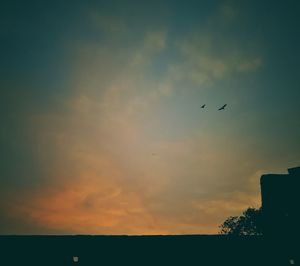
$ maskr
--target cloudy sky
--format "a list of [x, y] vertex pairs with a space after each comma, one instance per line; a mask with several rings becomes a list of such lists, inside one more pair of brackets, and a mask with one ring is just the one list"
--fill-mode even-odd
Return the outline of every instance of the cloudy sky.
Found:
[[[0, 119], [0, 234], [213, 234], [218, 232], [218, 226], [227, 216], [240, 214], [246, 207], [260, 207], [259, 177], [264, 173], [284, 173], [288, 167], [300, 166], [300, 98], [299, 77], [300, 73], [299, 1], [166, 1], [2, 1], [0, 9]], [[216, 110], [225, 103], [229, 105], [222, 111]]]

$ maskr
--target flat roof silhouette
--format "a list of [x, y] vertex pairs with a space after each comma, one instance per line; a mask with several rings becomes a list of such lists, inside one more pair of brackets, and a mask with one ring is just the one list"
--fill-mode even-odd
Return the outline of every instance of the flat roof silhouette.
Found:
[[287, 174], [270, 174], [262, 175], [260, 181], [261, 189], [263, 220], [264, 234], [270, 236], [279, 236], [290, 238], [298, 234], [299, 235], [298, 227], [300, 223], [300, 211], [299, 207], [300, 197], [300, 167], [296, 167], [292, 168], [289, 168]]

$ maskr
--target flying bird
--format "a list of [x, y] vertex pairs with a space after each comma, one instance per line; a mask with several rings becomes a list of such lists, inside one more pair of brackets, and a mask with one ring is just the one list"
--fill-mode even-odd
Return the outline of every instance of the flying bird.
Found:
[[202, 108], [205, 108], [206, 104], [204, 104], [200, 107]]
[[224, 104], [223, 106], [218, 109], [219, 110], [224, 110], [227, 105], [228, 104]]

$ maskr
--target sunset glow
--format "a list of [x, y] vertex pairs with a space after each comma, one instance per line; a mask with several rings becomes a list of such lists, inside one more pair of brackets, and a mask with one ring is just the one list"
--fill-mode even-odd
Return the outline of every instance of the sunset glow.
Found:
[[[240, 214], [246, 207], [260, 207], [259, 177], [264, 173], [279, 172], [300, 163], [299, 83], [296, 73], [299, 68], [299, 36], [285, 34], [297, 30], [293, 20], [297, 15], [292, 5], [283, 10], [275, 4], [270, 10], [258, 1], [241, 4], [230, 1], [196, 1], [176, 3], [169, 1], [150, 2], [138, 1], [108, 1], [91, 4], [83, 2], [38, 4], [16, 1], [20, 4], [7, 3], [3, 8], [3, 32], [1, 72], [1, 163], [0, 194], [0, 234], [215, 234], [226, 217]], [[218, 111], [226, 103], [226, 109]]]

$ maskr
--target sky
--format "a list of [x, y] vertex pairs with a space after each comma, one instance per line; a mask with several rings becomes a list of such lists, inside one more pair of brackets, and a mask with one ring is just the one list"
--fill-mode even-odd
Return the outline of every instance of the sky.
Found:
[[[166, 1], [16, 1], [1, 1], [0, 8], [0, 213], [0, 234], [104, 234], [108, 235], [177, 234], [216, 234], [219, 230], [218, 226], [229, 216], [239, 215], [248, 207], [258, 208], [261, 204], [259, 178], [264, 173], [285, 173], [287, 168], [300, 166], [300, 89], [299, 85], [300, 67], [299, 1]], [[217, 111], [225, 103], [225, 110]]]

